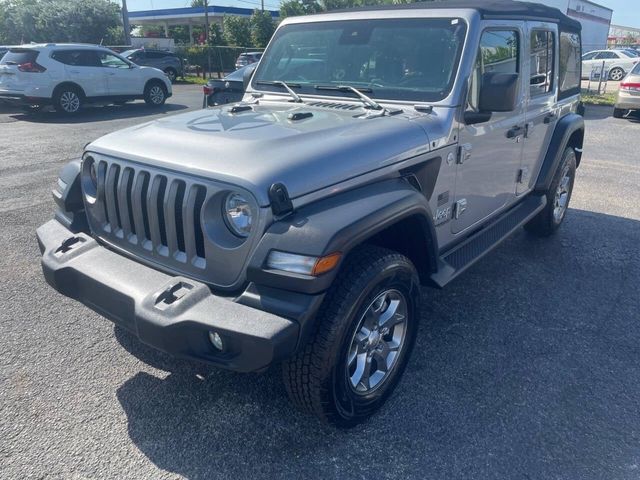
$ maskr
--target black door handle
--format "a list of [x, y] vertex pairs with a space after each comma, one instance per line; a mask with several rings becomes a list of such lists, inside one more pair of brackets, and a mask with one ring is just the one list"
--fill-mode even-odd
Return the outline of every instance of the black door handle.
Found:
[[525, 129], [521, 126], [515, 126], [506, 132], [508, 133], [506, 134], [507, 138], [512, 139], [517, 137], [524, 133]]
[[544, 124], [549, 124], [556, 120], [557, 116], [555, 113], [550, 113], [544, 117]]

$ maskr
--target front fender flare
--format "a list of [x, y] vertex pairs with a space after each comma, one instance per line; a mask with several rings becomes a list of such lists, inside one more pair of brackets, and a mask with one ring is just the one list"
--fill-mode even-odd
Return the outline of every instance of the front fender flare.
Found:
[[383, 181], [338, 194], [303, 207], [291, 215], [271, 225], [262, 238], [251, 259], [247, 273], [247, 279], [252, 282], [276, 288], [310, 294], [319, 293], [329, 288], [341, 266], [319, 277], [296, 274], [268, 269], [265, 265], [269, 253], [274, 250], [319, 257], [336, 252], [342, 253], [342, 261], [352, 249], [378, 233], [407, 218], [417, 216], [420, 220], [423, 238], [416, 238], [417, 247], [426, 249], [430, 265], [437, 265], [437, 245], [431, 210], [425, 197], [403, 179], [397, 178]]

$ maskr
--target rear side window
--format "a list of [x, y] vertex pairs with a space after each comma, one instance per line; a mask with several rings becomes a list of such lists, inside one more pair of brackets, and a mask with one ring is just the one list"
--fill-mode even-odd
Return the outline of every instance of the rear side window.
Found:
[[553, 32], [541, 30], [535, 30], [531, 33], [530, 54], [531, 67], [530, 86], [530, 97], [551, 93], [553, 87], [554, 67], [554, 57], [555, 45]]
[[0, 64], [9, 65], [19, 65], [27, 63], [31, 63], [35, 62], [39, 54], [39, 52], [35, 50], [27, 49], [11, 49], [1, 58]]
[[559, 85], [559, 98], [565, 98], [579, 93], [581, 84], [581, 71], [582, 67], [581, 56], [581, 38], [579, 34], [568, 32], [560, 32], [559, 57], [559, 73], [558, 77]]

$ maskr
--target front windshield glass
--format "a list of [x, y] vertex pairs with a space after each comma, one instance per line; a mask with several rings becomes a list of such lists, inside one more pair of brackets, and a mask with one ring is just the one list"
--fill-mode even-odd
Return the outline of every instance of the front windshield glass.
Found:
[[319, 22], [287, 25], [278, 30], [263, 57], [252, 81], [253, 89], [282, 92], [278, 86], [265, 83], [277, 81], [285, 81], [300, 94], [314, 94], [354, 96], [346, 92], [326, 91], [317, 87], [349, 85], [362, 90], [370, 97], [385, 100], [425, 102], [437, 102], [447, 97], [455, 80], [466, 32], [466, 24], [459, 18], [423, 19], [377, 19]]

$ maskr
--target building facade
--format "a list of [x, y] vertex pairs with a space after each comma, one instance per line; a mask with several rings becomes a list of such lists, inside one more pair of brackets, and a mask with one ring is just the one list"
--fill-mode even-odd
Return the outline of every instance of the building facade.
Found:
[[618, 25], [611, 25], [609, 36], [609, 46], [613, 48], [624, 46], [640, 46], [640, 28], [627, 27]]
[[607, 48], [613, 10], [598, 4], [589, 0], [535, 0], [539, 3], [558, 8], [569, 16], [581, 22], [583, 29], [582, 35], [583, 49], [584, 52]]

